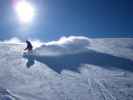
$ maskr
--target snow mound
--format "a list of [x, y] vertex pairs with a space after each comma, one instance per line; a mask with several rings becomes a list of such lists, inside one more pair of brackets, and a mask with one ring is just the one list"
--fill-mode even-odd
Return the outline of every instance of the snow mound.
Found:
[[58, 40], [57, 41], [53, 41], [46, 43], [39, 48], [36, 49], [36, 53], [40, 54], [41, 55], [50, 55], [48, 56], [52, 55], [52, 56], [56, 55], [60, 55], [71, 54], [78, 53], [82, 52], [87, 51], [90, 44], [90, 39], [86, 37], [82, 36], [70, 36], [68, 37], [62, 37]]

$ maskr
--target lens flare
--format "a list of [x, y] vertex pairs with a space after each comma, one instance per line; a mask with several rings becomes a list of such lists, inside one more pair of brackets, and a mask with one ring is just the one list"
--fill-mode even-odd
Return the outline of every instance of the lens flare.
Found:
[[23, 23], [28, 23], [32, 21], [34, 16], [34, 9], [30, 3], [24, 0], [17, 2], [15, 7], [17, 15], [18, 15], [19, 20]]

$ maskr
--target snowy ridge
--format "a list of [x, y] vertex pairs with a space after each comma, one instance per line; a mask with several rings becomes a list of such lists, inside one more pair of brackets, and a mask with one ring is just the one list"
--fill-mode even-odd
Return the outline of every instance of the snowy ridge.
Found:
[[39, 55], [52, 56], [56, 56], [60, 55], [71, 54], [83, 52], [87, 51], [89, 46], [90, 46], [90, 41], [92, 40], [88, 38], [83, 36], [70, 36], [68, 37], [63, 37], [56, 41], [52, 41], [47, 43], [44, 43], [41, 47], [36, 49], [36, 53], [41, 54]]
[[[23, 53], [23, 48], [26, 47], [22, 44], [0, 44], [0, 100], [89, 100], [87, 99], [96, 100], [133, 100], [133, 49], [132, 38], [122, 38], [116, 39], [118, 38], [104, 39], [89, 39], [86, 37], [69, 37], [67, 38], [61, 39], [57, 41], [46, 43], [42, 46], [38, 48], [33, 51], [33, 56], [31, 52], [31, 54]], [[56, 54], [55, 56], [54, 51]]]

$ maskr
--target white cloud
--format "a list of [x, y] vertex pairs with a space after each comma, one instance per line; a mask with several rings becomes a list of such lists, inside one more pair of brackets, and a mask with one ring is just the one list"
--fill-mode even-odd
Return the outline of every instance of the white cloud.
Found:
[[7, 43], [12, 44], [22, 43], [22, 42], [19, 38], [15, 37], [11, 38], [12, 39], [2, 41], [3, 43]]
[[45, 43], [41, 41], [36, 39], [34, 40], [35, 39], [30, 39], [30, 40], [33, 45], [34, 49], [37, 48], [38, 48], [44, 44]]
[[[34, 48], [36, 53], [40, 55], [46, 55], [50, 56], [59, 55], [69, 54], [82, 52], [88, 50], [88, 48], [90, 45], [90, 39], [86, 37], [82, 36], [73, 36], [65, 37], [66, 36], [62, 37], [58, 40], [54, 41], [52, 41], [45, 43], [37, 39], [29, 39], [31, 42]], [[14, 44], [24, 44], [23, 47], [26, 47], [26, 45], [25, 41], [23, 41], [16, 37], [14, 37], [8, 40], [1, 41], [1, 43]]]
[[[25, 41], [23, 41], [20, 39], [16, 37], [14, 37], [7, 40], [1, 41], [0, 42], [0, 43], [13, 44], [26, 44]], [[29, 39], [33, 45], [34, 49], [39, 47], [43, 45], [41, 44], [45, 44], [39, 40], [35, 39]]]
[[41, 47], [36, 49], [36, 53], [40, 54], [41, 55], [53, 55], [51, 56], [56, 55], [60, 55], [69, 54], [82, 52], [88, 50], [88, 46], [90, 46], [90, 39], [86, 37], [82, 36], [71, 36], [67, 37], [62, 37], [58, 40], [57, 41], [53, 41], [46, 43], [42, 46]]
[[[133, 39], [131, 38], [103, 38], [91, 39], [87, 37], [83, 36], [71, 36], [65, 37], [65, 36], [55, 41], [51, 41], [46, 43], [47, 42], [43, 42], [37, 39], [29, 39], [33, 45], [35, 53], [39, 54], [40, 56], [42, 55], [46, 56], [50, 56], [63, 55], [76, 53], [83, 52], [90, 50], [94, 50], [98, 52], [106, 53], [112, 55], [126, 58], [131, 59], [133, 58], [133, 47], [132, 43]], [[16, 45], [18, 46], [13, 45], [12, 48], [12, 49], [16, 51], [20, 51], [23, 52], [26, 45], [25, 40], [23, 41], [20, 39], [16, 37], [14, 37], [8, 40], [0, 41], [0, 43], [5, 43], [10, 46], [10, 44], [23, 44], [21, 45]]]

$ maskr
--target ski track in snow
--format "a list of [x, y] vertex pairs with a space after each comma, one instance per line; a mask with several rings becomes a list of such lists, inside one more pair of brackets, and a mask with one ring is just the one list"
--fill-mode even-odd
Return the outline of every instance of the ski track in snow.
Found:
[[[1, 43], [0, 46], [0, 68], [1, 66], [0, 73], [0, 100], [133, 100], [133, 72], [131, 71], [114, 67], [115, 68], [105, 68], [101, 66], [91, 64], [87, 63], [80, 64], [78, 67], [79, 72], [67, 69], [62, 70], [61, 73], [56, 72], [54, 69], [46, 64], [41, 62], [37, 61], [29, 68], [26, 66], [27, 60], [27, 59], [23, 57], [23, 51], [22, 53], [24, 46], [22, 45], [9, 45], [7, 44], [5, 45]], [[92, 39], [90, 48], [89, 49], [108, 54], [128, 59], [133, 60], [133, 53], [132, 44], [133, 39], [115, 39], [111, 38], [113, 39]]]

